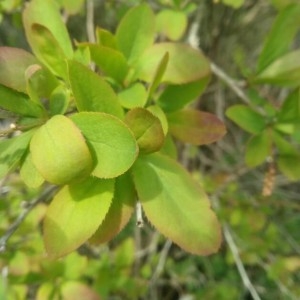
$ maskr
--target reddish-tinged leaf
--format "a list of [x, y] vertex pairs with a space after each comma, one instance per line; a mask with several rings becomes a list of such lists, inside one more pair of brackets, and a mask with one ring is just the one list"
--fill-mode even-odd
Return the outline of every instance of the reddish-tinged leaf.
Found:
[[67, 281], [65, 282], [64, 282], [61, 288], [61, 293], [64, 300], [81, 300], [85, 299], [88, 300], [100, 300], [100, 296], [89, 286], [81, 282], [71, 281]]
[[91, 177], [78, 184], [64, 186], [55, 196], [47, 210], [44, 222], [44, 242], [48, 255], [53, 258], [57, 258], [67, 254], [73, 251], [89, 239], [95, 232], [104, 219], [110, 207], [113, 196], [114, 184], [114, 180], [105, 180]]
[[25, 72], [27, 68], [31, 65], [38, 63], [37, 59], [31, 54], [21, 49], [9, 47], [0, 47], [0, 83], [8, 87], [16, 90], [20, 92], [27, 93], [26, 87]]
[[216, 217], [210, 207], [210, 204], [204, 191], [182, 167], [173, 160], [163, 155], [157, 153], [139, 157], [132, 169], [134, 181], [138, 196], [146, 215], [149, 220], [160, 232], [173, 241], [185, 250], [192, 253], [202, 255], [207, 255], [216, 252], [220, 246], [221, 238], [220, 226]]
[[104, 243], [109, 241], [117, 235], [125, 226], [129, 221], [134, 210], [135, 199], [136, 195], [132, 180], [129, 175], [129, 173], [126, 173], [116, 178], [115, 187], [115, 191], [113, 200], [109, 210], [103, 222], [89, 241], [93, 244], [99, 244]]
[[135, 108], [127, 113], [125, 118], [125, 122], [133, 132], [137, 141], [139, 148], [142, 153], [149, 153], [157, 151], [162, 147], [164, 140], [164, 134], [162, 126], [160, 120], [149, 111], [145, 109], [141, 108]]
[[205, 112], [198, 111], [194, 110], [181, 110], [176, 112], [167, 114], [168, 122], [169, 120], [169, 130], [172, 135], [178, 139], [184, 142], [196, 145], [208, 144], [216, 141], [223, 137], [226, 132], [226, 129], [224, 125], [215, 115]]

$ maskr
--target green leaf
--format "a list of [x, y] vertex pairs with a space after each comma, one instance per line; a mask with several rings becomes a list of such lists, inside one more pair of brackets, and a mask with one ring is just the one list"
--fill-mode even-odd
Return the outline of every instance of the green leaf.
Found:
[[160, 120], [163, 131], [165, 136], [167, 135], [169, 127], [168, 125], [168, 121], [166, 115], [161, 108], [157, 105], [150, 105], [152, 106], [148, 106], [147, 109], [149, 111]]
[[48, 28], [42, 25], [38, 24], [33, 24], [31, 27], [31, 37], [34, 42], [33, 47], [33, 51], [37, 57], [42, 63], [46, 65], [51, 72], [57, 76], [62, 78], [67, 79], [67, 65], [65, 60], [67, 58], [60, 45], [51, 32]]
[[84, 179], [86, 177], [92, 172], [93, 166], [93, 161], [88, 147], [80, 131], [70, 119], [62, 115], [57, 115], [53, 117], [37, 130], [32, 139], [30, 145], [30, 149], [32, 156], [32, 160], [36, 168], [45, 179], [50, 182], [56, 184], [65, 184], [72, 181]]
[[0, 84], [0, 106], [1, 108], [12, 112], [18, 114], [25, 116], [34, 117], [39, 117], [43, 116], [45, 112], [44, 111], [43, 107], [35, 102], [31, 101], [27, 95], [16, 91], [6, 87]]
[[158, 151], [162, 147], [164, 140], [164, 134], [162, 126], [160, 120], [150, 112], [148, 110], [141, 108], [135, 108], [127, 113], [124, 121], [129, 127], [132, 131], [136, 139], [141, 153], [149, 153]]
[[84, 0], [61, 0], [63, 7], [68, 14], [68, 15], [72, 15], [80, 13], [83, 10]]
[[25, 153], [28, 147], [30, 140], [34, 134], [34, 130], [31, 130], [20, 135], [9, 139], [0, 141], [0, 178], [3, 178], [9, 172], [15, 168], [19, 164], [20, 160]]
[[37, 59], [33, 55], [28, 52], [21, 49], [9, 47], [0, 47], [0, 84], [23, 93], [27, 93], [26, 87], [25, 72], [27, 68], [31, 65], [38, 63]]
[[115, 187], [115, 191], [111, 206], [104, 220], [93, 236], [90, 238], [89, 242], [93, 244], [98, 244], [105, 243], [109, 241], [117, 235], [126, 225], [129, 221], [133, 213], [136, 199], [136, 195], [133, 183], [131, 178], [128, 172], [116, 178]]
[[233, 121], [239, 126], [246, 131], [254, 134], [258, 134], [262, 132], [266, 126], [265, 120], [263, 116], [252, 110], [252, 109], [245, 105], [233, 105], [226, 110], [226, 116]]
[[169, 39], [173, 41], [177, 41], [178, 40], [182, 37], [186, 30], [187, 26], [187, 17], [185, 13], [181, 11], [177, 10], [166, 9], [159, 11], [159, 12], [156, 16], [156, 28], [159, 33], [165, 36]]
[[151, 46], [154, 40], [155, 32], [155, 17], [150, 7], [146, 4], [142, 4], [133, 8], [128, 11], [119, 24], [116, 33], [116, 40], [118, 48], [121, 50], [127, 59], [129, 64], [132, 64], [147, 48]]
[[169, 122], [169, 131], [173, 136], [182, 141], [190, 144], [199, 145], [208, 144], [216, 141], [223, 137], [226, 132], [226, 129], [224, 125], [215, 115], [208, 113], [190, 109], [188, 110], [182, 110], [175, 112], [167, 114], [167, 118]]
[[236, 9], [240, 8], [243, 4], [244, 4], [245, 0], [222, 0], [223, 3]]
[[32, 161], [31, 153], [29, 152], [25, 157], [22, 163], [20, 171], [20, 175], [24, 183], [29, 187], [33, 188], [37, 188], [43, 184], [44, 180], [44, 179], [35, 167]]
[[69, 90], [67, 90], [66, 86], [62, 85], [59, 85], [52, 93], [50, 96], [49, 102], [49, 107], [51, 115], [53, 116], [57, 114], [64, 114], [66, 111], [68, 107], [68, 105], [70, 101], [70, 97]]
[[86, 67], [79, 63], [75, 61], [68, 61], [69, 69], [69, 77], [71, 86], [77, 107], [79, 111], [85, 111], [102, 112], [116, 116], [122, 119], [123, 112], [122, 108], [115, 93], [108, 83], [107, 83], [98, 75]]
[[277, 116], [279, 124], [280, 123], [285, 123], [299, 121], [300, 119], [300, 90], [299, 88], [297, 89], [291, 93], [289, 95], [284, 101]]
[[257, 68], [257, 73], [260, 73], [273, 62], [281, 56], [288, 52], [290, 45], [299, 29], [300, 25], [300, 17], [299, 19], [300, 11], [300, 4], [293, 4], [288, 6], [283, 10], [279, 14], [276, 19], [268, 36], [265, 43], [260, 55]]
[[102, 28], [97, 27], [96, 29], [96, 33], [97, 43], [102, 46], [111, 48], [113, 49], [117, 49], [117, 44], [115, 36], [109, 31]]
[[121, 104], [124, 108], [131, 109], [137, 107], [144, 107], [147, 101], [148, 94], [143, 84], [138, 82], [130, 86], [120, 92], [119, 91], [118, 97]]
[[169, 133], [165, 138], [164, 143], [162, 147], [159, 152], [162, 154], [166, 155], [175, 160], [177, 160], [178, 156], [178, 153], [176, 145], [173, 139]]
[[154, 45], [147, 49], [139, 59], [134, 67], [135, 69], [135, 78], [148, 82], [151, 82], [154, 77], [163, 56], [167, 53], [169, 54], [169, 61], [164, 74], [162, 81], [171, 84], [183, 84], [199, 80], [210, 75], [211, 72], [209, 62], [202, 52], [184, 44], [174, 43], [160, 43]]
[[67, 58], [72, 58], [73, 54], [72, 46], [67, 30], [60, 14], [58, 5], [52, 0], [33, 0], [28, 3], [23, 12], [23, 21], [25, 29], [26, 37], [31, 47], [35, 52], [36, 43], [35, 39], [32, 34], [32, 24], [39, 24], [45, 27], [49, 30]]
[[300, 86], [300, 63], [299, 59], [300, 55], [300, 50], [296, 50], [289, 53], [280, 57], [267, 66], [263, 71], [259, 73], [257, 77], [253, 79], [255, 83], [265, 83], [276, 84], [282, 86], [286, 86], [291, 87], [296, 86]]
[[60, 288], [61, 290], [62, 299], [67, 300], [80, 300], [84, 299], [95, 300], [101, 300], [101, 299], [97, 292], [92, 289], [88, 284], [85, 284], [79, 281], [67, 281], [63, 282]]
[[251, 138], [247, 144], [246, 151], [246, 162], [249, 167], [255, 167], [265, 162], [266, 158], [271, 155], [272, 149], [272, 132], [269, 131], [271, 130], [264, 130], [263, 132], [259, 134], [252, 137]]
[[215, 215], [211, 209], [209, 201], [206, 195], [202, 189], [181, 166], [171, 159], [160, 154], [151, 154], [153, 155], [142, 156], [137, 160], [132, 169], [134, 181], [138, 195], [145, 213], [150, 222], [163, 234], [185, 250], [192, 253], [202, 255], [207, 255], [216, 252], [220, 246], [221, 238], [220, 226]]
[[195, 100], [203, 93], [208, 84], [210, 80], [210, 75], [199, 80], [189, 83], [178, 85], [168, 85], [164, 90], [158, 99], [157, 104], [161, 106], [164, 111], [169, 112], [179, 110], [185, 107], [186, 105]]
[[44, 241], [47, 253], [52, 258], [57, 258], [67, 254], [79, 247], [91, 237], [103, 221], [110, 207], [113, 195], [114, 185], [114, 180], [106, 180], [90, 177], [79, 184], [75, 184], [66, 186], [61, 189], [54, 198], [47, 210], [44, 222], [43, 230]]
[[129, 68], [125, 59], [124, 55], [120, 52], [111, 48], [94, 44], [90, 44], [92, 45], [88, 45], [91, 54], [91, 58], [105, 75], [106, 76], [111, 77], [117, 81], [117, 82], [122, 83], [127, 73]]
[[279, 155], [278, 159], [277, 157], [277, 162], [279, 169], [288, 179], [293, 180], [299, 180], [300, 178], [300, 167], [299, 169], [300, 161], [300, 153], [296, 153], [298, 154], [283, 155]]
[[128, 170], [134, 162], [138, 153], [138, 147], [133, 134], [129, 128], [121, 121], [115, 117], [104, 113], [81, 112], [72, 116], [71, 118], [80, 129], [86, 139], [92, 153], [96, 165], [93, 171], [92, 175], [102, 178], [111, 178], [119, 176]]
[[294, 146], [294, 145], [289, 142], [283, 137], [281, 133], [274, 131], [273, 132], [272, 137], [277, 147], [279, 154], [285, 156], [296, 156], [298, 155], [298, 151]]

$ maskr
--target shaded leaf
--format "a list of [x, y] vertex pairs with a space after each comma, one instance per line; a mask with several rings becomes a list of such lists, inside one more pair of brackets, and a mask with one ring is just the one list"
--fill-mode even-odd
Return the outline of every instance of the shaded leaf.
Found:
[[115, 93], [108, 83], [107, 83], [98, 75], [86, 67], [79, 63], [75, 61], [68, 61], [69, 69], [69, 77], [71, 86], [77, 107], [79, 111], [87, 111], [102, 112], [116, 116], [121, 118], [123, 114], [122, 108]]
[[162, 147], [164, 140], [164, 134], [162, 126], [160, 120], [150, 112], [148, 110], [141, 108], [136, 108], [131, 110], [127, 113], [124, 121], [129, 127], [132, 131], [136, 139], [141, 153], [149, 153], [158, 151]]
[[45, 112], [44, 111], [43, 107], [35, 102], [30, 100], [28, 96], [26, 94], [18, 92], [15, 90], [6, 87], [0, 84], [0, 107], [11, 112], [25, 116], [34, 117], [39, 117], [43, 116]]
[[35, 53], [36, 44], [35, 39], [32, 34], [32, 24], [39, 24], [45, 27], [49, 30], [67, 58], [72, 58], [73, 52], [72, 45], [66, 28], [64, 24], [61, 16], [59, 12], [59, 8], [55, 1], [49, 0], [31, 0], [26, 6], [23, 12], [23, 21], [25, 29], [26, 36], [29, 43]]
[[96, 29], [96, 33], [97, 43], [102, 46], [107, 47], [114, 49], [117, 49], [117, 44], [115, 36], [109, 31], [105, 29], [97, 27]]
[[292, 122], [298, 121], [300, 118], [300, 90], [299, 88], [294, 91], [287, 97], [283, 103], [277, 116], [278, 120], [279, 123]]
[[167, 118], [169, 122], [169, 132], [175, 137], [180, 140], [184, 142], [196, 145], [208, 144], [216, 141], [223, 137], [226, 132], [226, 129], [224, 125], [215, 115], [205, 112], [198, 111], [190, 109], [191, 110], [182, 110], [175, 112], [167, 114]]
[[163, 131], [165, 136], [167, 135], [168, 131], [168, 121], [166, 115], [161, 108], [157, 105], [150, 105], [152, 106], [148, 106], [147, 109], [149, 111], [160, 120]]
[[155, 30], [155, 18], [153, 13], [150, 7], [146, 3], [138, 6], [134, 7], [128, 11], [119, 24], [116, 33], [116, 40], [118, 48], [121, 50], [127, 59], [129, 64], [131, 64], [150, 46], [151, 46], [154, 40]]
[[210, 80], [210, 75], [199, 80], [189, 83], [178, 85], [168, 85], [164, 90], [160, 96], [157, 102], [162, 108], [164, 111], [169, 112], [175, 111], [184, 108], [186, 105], [195, 100], [202, 94], [207, 86]]
[[102, 222], [109, 209], [113, 195], [114, 184], [114, 180], [103, 180], [91, 177], [78, 184], [69, 185], [62, 188], [55, 196], [47, 210], [44, 222], [44, 229], [43, 234], [45, 246], [48, 254], [51, 258], [57, 258], [67, 254], [79, 247], [91, 237]]
[[64, 85], [60, 85], [51, 93], [49, 101], [49, 109], [52, 116], [56, 115], [57, 114], [64, 114], [66, 111], [67, 110], [70, 99], [70, 94], [68, 89]]
[[157, 15], [156, 16], [156, 28], [159, 33], [164, 35], [165, 36], [169, 39], [173, 41], [179, 40], [183, 35], [186, 30], [187, 26], [187, 17], [185, 13], [181, 11], [177, 10], [166, 9], [159, 11]]
[[57, 115], [53, 117], [37, 130], [32, 139], [30, 145], [30, 149], [32, 156], [32, 160], [36, 168], [47, 181], [56, 184], [65, 184], [75, 180], [79, 180], [88, 176], [91, 172], [93, 168], [93, 160], [85, 141], [80, 131], [70, 119], [62, 115]]
[[116, 178], [115, 185], [115, 191], [112, 203], [106, 216], [104, 220], [93, 236], [90, 238], [89, 242], [93, 244], [98, 244], [105, 243], [109, 241], [117, 235], [125, 226], [129, 221], [131, 217], [134, 210], [135, 202], [136, 195], [133, 183], [129, 173], [126, 173]]
[[138, 195], [145, 213], [150, 222], [163, 234], [185, 250], [192, 253], [202, 255], [207, 255], [216, 252], [220, 246], [221, 238], [220, 228], [216, 217], [210, 208], [210, 205], [206, 195], [202, 189], [181, 166], [171, 159], [160, 154], [151, 154], [153, 155], [142, 156], [137, 160], [132, 169], [134, 181]]
[[162, 147], [159, 152], [162, 154], [166, 155], [175, 160], [177, 160], [178, 156], [178, 153], [176, 145], [173, 139], [169, 133], [165, 138], [164, 143]]
[[300, 161], [300, 153], [296, 153], [298, 154], [283, 155], [279, 155], [277, 159], [277, 162], [279, 169], [288, 179], [293, 180], [299, 180], [300, 178], [300, 167], [299, 169]]
[[0, 84], [4, 85], [9, 88], [14, 89], [20, 92], [27, 93], [26, 87], [25, 72], [27, 68], [31, 65], [38, 63], [37, 59], [33, 55], [28, 52], [21, 49], [9, 47], [0, 47]]
[[0, 141], [0, 178], [4, 177], [5, 175], [16, 167], [20, 161], [20, 160], [25, 153], [27, 149], [31, 139], [35, 131], [31, 130], [20, 135], [9, 139]]
[[272, 145], [272, 134], [273, 133], [268, 130], [264, 130], [263, 132], [259, 134], [254, 136], [248, 141], [246, 149], [246, 162], [249, 167], [255, 167], [261, 164], [265, 161], [267, 157], [271, 155]]
[[288, 6], [282, 11], [278, 14], [270, 32], [268, 35], [260, 55], [257, 68], [258, 75], [261, 72], [273, 62], [281, 56], [288, 52], [291, 43], [300, 27], [300, 21], [299, 17], [300, 13], [300, 4], [293, 4]]
[[138, 147], [133, 134], [126, 124], [115, 117], [104, 113], [81, 112], [72, 116], [71, 118], [80, 129], [86, 140], [89, 146], [96, 165], [93, 171], [92, 175], [102, 178], [111, 178], [119, 176], [128, 170], [134, 162], [138, 153]]
[[163, 56], [167, 53], [169, 54], [169, 60], [162, 81], [171, 84], [183, 84], [199, 80], [210, 75], [210, 66], [208, 61], [201, 51], [184, 44], [174, 43], [160, 43], [154, 45], [147, 49], [139, 59], [134, 67], [135, 69], [135, 78], [148, 82], [151, 82], [157, 70]]
[[233, 105], [226, 110], [226, 116], [236, 123], [239, 126], [246, 131], [254, 134], [258, 134], [262, 132], [262, 131], [266, 126], [265, 120], [263, 116], [252, 110], [252, 109], [245, 105]]

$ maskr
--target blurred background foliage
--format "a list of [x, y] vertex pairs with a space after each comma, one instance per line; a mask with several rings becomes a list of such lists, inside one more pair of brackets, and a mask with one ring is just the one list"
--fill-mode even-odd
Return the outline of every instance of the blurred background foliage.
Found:
[[[248, 96], [257, 95], [266, 99], [275, 107], [280, 107], [290, 90], [285, 87], [263, 84], [254, 90], [248, 85], [246, 79], [255, 73], [255, 69], [267, 35], [278, 13], [291, 3], [300, 1], [278, 0], [263, 1], [257, 0], [157, 0], [148, 2], [157, 13], [169, 10], [179, 13], [174, 26], [166, 27], [168, 18], [162, 15], [159, 22], [162, 33], [160, 39], [173, 38], [180, 41], [198, 44], [215, 65], [219, 66], [229, 80], [220, 80], [221, 76], [213, 76], [210, 84], [195, 106], [214, 113], [225, 122], [228, 132], [222, 140], [209, 146], [180, 146], [181, 161], [204, 186], [223, 225], [224, 241], [221, 249], [217, 254], [206, 257], [194, 256], [184, 252], [156, 232], [149, 223], [141, 229], [136, 227], [134, 218], [123, 232], [109, 244], [99, 247], [82, 246], [77, 252], [57, 261], [49, 261], [43, 254], [40, 224], [50, 195], [41, 195], [42, 191], [27, 189], [16, 174], [12, 174], [1, 182], [0, 199], [0, 235], [4, 236], [10, 226], [24, 217], [23, 222], [9, 240], [6, 250], [0, 248], [0, 299], [79, 299], [135, 299], [226, 300], [241, 299], [287, 300], [300, 298], [300, 222], [299, 181], [293, 181], [278, 172], [273, 159], [267, 159], [256, 168], [250, 168], [245, 162], [245, 153], [250, 134], [240, 128], [225, 116], [225, 110], [235, 104], [242, 104], [241, 97], [230, 85], [230, 80], [236, 79], [233, 83]], [[86, 41], [88, 37], [88, 27], [92, 21], [95, 26], [114, 31], [119, 20], [129, 8], [142, 2], [138, 0], [122, 1], [108, 1], [94, 0], [91, 7], [91, 1], [70, 1], [56, 0], [61, 7], [62, 14], [74, 41]], [[22, 28], [21, 13], [25, 0], [0, 0], [0, 45], [29, 49]], [[32, 209], [28, 203], [39, 197], [45, 197], [44, 201]], [[292, 41], [294, 49], [300, 45], [299, 32]]]

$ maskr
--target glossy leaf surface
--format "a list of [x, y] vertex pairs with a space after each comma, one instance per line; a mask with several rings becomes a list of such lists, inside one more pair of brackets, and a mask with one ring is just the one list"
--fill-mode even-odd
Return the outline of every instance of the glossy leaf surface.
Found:
[[129, 64], [131, 64], [152, 44], [154, 40], [155, 30], [155, 18], [153, 13], [150, 7], [146, 4], [143, 4], [130, 9], [120, 22], [116, 32], [116, 40], [118, 48], [121, 50], [127, 59]]
[[138, 153], [138, 147], [133, 134], [126, 124], [115, 117], [104, 113], [81, 112], [72, 116], [71, 118], [79, 128], [86, 139], [96, 164], [92, 174], [95, 176], [102, 178], [111, 178], [119, 176], [128, 170], [134, 162]]
[[44, 242], [48, 255], [53, 258], [57, 258], [69, 253], [77, 248], [85, 242], [91, 237], [102, 222], [110, 207], [113, 195], [114, 185], [114, 180], [103, 180], [91, 177], [78, 184], [64, 186], [55, 196], [47, 210], [44, 222]]
[[205, 112], [189, 109], [191, 110], [182, 110], [175, 112], [167, 114], [167, 118], [169, 122], [169, 131], [173, 136], [182, 141], [188, 143], [196, 145], [208, 144], [216, 141], [223, 137], [226, 132], [226, 129], [224, 125], [215, 115]]
[[129, 127], [132, 131], [136, 139], [141, 153], [149, 153], [157, 151], [162, 147], [164, 140], [164, 134], [162, 126], [160, 120], [150, 112], [148, 110], [141, 108], [135, 108], [127, 113], [125, 118], [125, 122]]
[[220, 246], [221, 236], [219, 224], [215, 215], [211, 209], [207, 197], [202, 189], [181, 166], [171, 159], [160, 154], [153, 154], [139, 157], [132, 170], [135, 186], [144, 211], [149, 221], [163, 234], [185, 250], [194, 254], [205, 255], [216, 252]]
[[123, 114], [122, 108], [115, 93], [108, 83], [107, 83], [98, 75], [83, 65], [75, 61], [68, 61], [69, 69], [69, 77], [73, 94], [75, 99], [76, 105], [79, 111], [85, 111], [102, 112], [116, 116], [121, 118]]
[[210, 75], [210, 66], [208, 61], [201, 51], [184, 44], [174, 43], [160, 43], [154, 45], [147, 49], [139, 59], [135, 66], [135, 70], [136, 72], [135, 77], [146, 82], [151, 82], [163, 57], [167, 52], [169, 55], [169, 59], [162, 81], [171, 84], [183, 84], [199, 80]]
[[135, 207], [136, 195], [133, 183], [129, 173], [128, 172], [120, 176], [115, 179], [115, 190], [113, 200], [108, 212], [104, 220], [89, 241], [90, 243], [95, 244], [99, 244], [104, 243], [109, 241], [117, 235], [125, 226], [129, 221], [131, 217]]
[[91, 172], [93, 168], [93, 160], [88, 147], [80, 131], [70, 119], [61, 115], [57, 115], [53, 117], [45, 124], [38, 129], [31, 140], [30, 147], [33, 163], [37, 169], [47, 181], [56, 184], [65, 184], [75, 180], [79, 180], [88, 176]]

